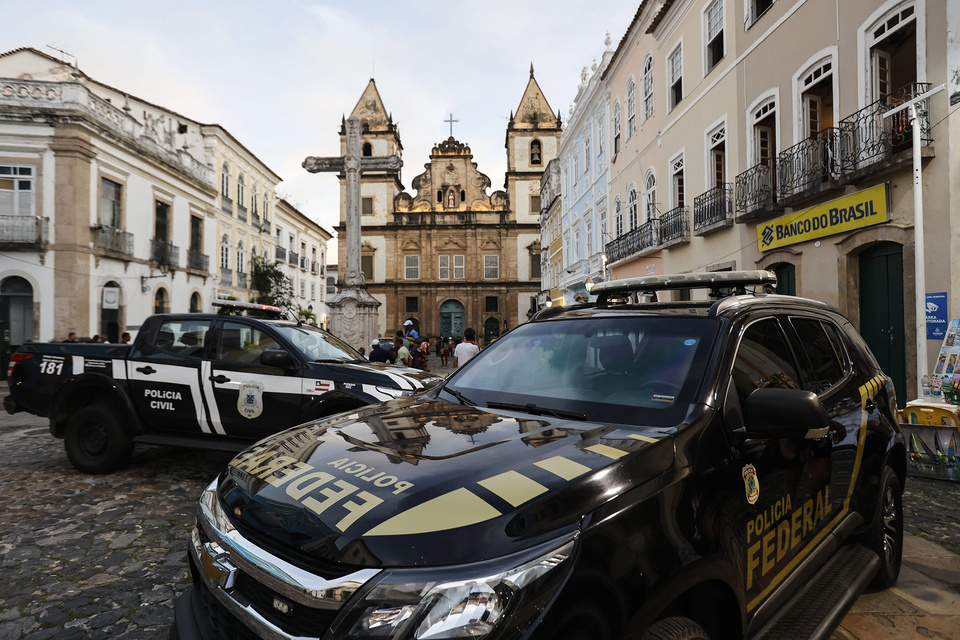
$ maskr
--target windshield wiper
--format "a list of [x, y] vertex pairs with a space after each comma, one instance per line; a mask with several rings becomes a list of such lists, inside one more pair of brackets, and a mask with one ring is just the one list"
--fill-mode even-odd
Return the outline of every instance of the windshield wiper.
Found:
[[447, 387], [442, 387], [442, 390], [452, 395], [458, 399], [462, 405], [476, 406], [476, 403], [472, 401], [460, 392], [454, 389]]
[[564, 418], [576, 420], [586, 420], [586, 415], [582, 413], [545, 407], [541, 407], [533, 403], [521, 404], [516, 404], [497, 402], [488, 402], [486, 407], [501, 409], [522, 411], [533, 414], [542, 415], [551, 415], [560, 418]]

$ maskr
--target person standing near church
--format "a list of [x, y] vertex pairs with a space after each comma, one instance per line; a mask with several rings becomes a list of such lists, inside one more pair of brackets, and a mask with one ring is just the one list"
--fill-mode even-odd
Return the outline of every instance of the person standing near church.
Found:
[[407, 367], [412, 367], [412, 356], [409, 350], [404, 343], [403, 331], [397, 331], [396, 336], [397, 340], [396, 341], [399, 346], [398, 349], [396, 359], [396, 364]]
[[418, 343], [420, 338], [418, 331], [414, 328], [412, 320], [407, 319], [404, 323], [405, 332], [404, 336], [409, 339]]
[[464, 330], [464, 341], [457, 345], [454, 351], [454, 360], [453, 365], [458, 368], [463, 366], [479, 353], [479, 348], [476, 343], [476, 336], [475, 331], [469, 327]]

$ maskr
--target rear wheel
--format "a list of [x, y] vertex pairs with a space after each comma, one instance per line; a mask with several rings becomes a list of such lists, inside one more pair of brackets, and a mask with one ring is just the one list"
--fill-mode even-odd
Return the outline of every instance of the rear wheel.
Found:
[[710, 640], [709, 635], [699, 624], [688, 618], [675, 616], [659, 620], [646, 630], [640, 640]]
[[65, 437], [65, 449], [69, 460], [74, 467], [83, 472], [93, 474], [109, 473], [126, 465], [132, 454], [134, 445], [114, 411], [106, 405], [99, 404], [85, 407], [77, 411], [68, 421]]
[[893, 469], [886, 465], [881, 478], [878, 503], [870, 528], [861, 541], [879, 555], [881, 566], [871, 585], [884, 590], [896, 584], [900, 570], [903, 547], [903, 524], [902, 491], [899, 479]]

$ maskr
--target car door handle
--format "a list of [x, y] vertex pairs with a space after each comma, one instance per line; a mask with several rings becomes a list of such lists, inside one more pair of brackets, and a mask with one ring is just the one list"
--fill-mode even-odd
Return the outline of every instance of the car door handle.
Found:
[[217, 374], [219, 375], [209, 377], [210, 380], [218, 384], [222, 384], [228, 382], [230, 382], [230, 378], [228, 378], [221, 374]]
[[148, 375], [156, 372], [156, 370], [154, 369], [148, 365], [149, 366], [140, 367], [136, 368], [136, 371], [143, 373]]

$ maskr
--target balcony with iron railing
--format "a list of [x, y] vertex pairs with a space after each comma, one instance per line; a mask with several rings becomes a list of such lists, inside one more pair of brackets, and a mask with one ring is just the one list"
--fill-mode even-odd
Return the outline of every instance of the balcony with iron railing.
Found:
[[247, 211], [246, 207], [238, 203], [236, 207], [237, 217], [239, 221], [243, 222], [247, 222]]
[[128, 258], [133, 256], [134, 250], [134, 235], [121, 229], [115, 227], [103, 225], [90, 227], [94, 234], [94, 247], [108, 256], [124, 257]]
[[299, 261], [299, 254], [292, 251], [288, 251], [288, 264], [296, 266]]
[[233, 287], [233, 273], [231, 269], [225, 267], [221, 267], [220, 272], [219, 283], [221, 287]]
[[286, 261], [286, 248], [279, 246], [275, 246], [275, 260], [278, 262], [282, 262]]
[[259, 229], [261, 225], [260, 214], [254, 210], [250, 215], [250, 224], [255, 227]]
[[179, 267], [179, 248], [171, 243], [161, 239], [153, 238], [151, 241], [151, 259], [160, 266], [175, 267]]
[[643, 253], [658, 246], [659, 242], [659, 222], [657, 218], [653, 218], [606, 244], [605, 251], [608, 261], [612, 263], [625, 258]]
[[221, 195], [221, 210], [225, 213], [232, 216], [233, 214], [233, 202], [230, 197], [225, 195]]
[[723, 183], [694, 198], [694, 235], [704, 235], [715, 230], [731, 226], [734, 220], [734, 208], [733, 187], [732, 183]]
[[750, 168], [736, 177], [735, 182], [735, 199], [737, 211], [744, 214], [736, 220], [743, 221], [754, 219], [772, 211], [776, 201], [776, 160], [772, 158]]
[[15, 251], [45, 251], [48, 243], [48, 234], [49, 220], [38, 216], [0, 215], [0, 250]]
[[780, 153], [777, 160], [777, 203], [782, 206], [786, 206], [829, 189], [839, 188], [841, 173], [839, 149], [840, 130], [836, 128], [827, 128]]
[[681, 205], [670, 210], [660, 216], [659, 223], [659, 243], [662, 248], [666, 248], [690, 241], [689, 208], [685, 205]]
[[187, 268], [198, 271], [209, 272], [209, 256], [196, 249], [189, 249], [187, 253]]

